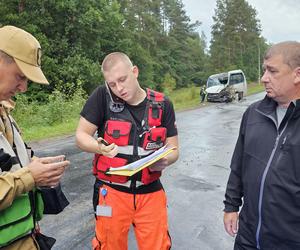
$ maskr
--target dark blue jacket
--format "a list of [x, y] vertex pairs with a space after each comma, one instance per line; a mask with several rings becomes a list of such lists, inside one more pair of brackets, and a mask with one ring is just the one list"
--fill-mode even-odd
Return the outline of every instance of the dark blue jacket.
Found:
[[290, 105], [284, 118], [278, 129], [277, 124], [276, 111], [277, 103], [267, 96], [262, 100], [257, 102], [249, 106], [243, 116], [239, 135], [231, 163], [231, 171], [228, 182], [224, 201], [225, 207], [224, 211], [227, 212], [239, 211], [239, 207], [242, 206], [239, 218], [239, 230], [236, 239], [236, 243], [244, 246], [244, 249], [268, 249], [293, 250], [300, 249], [300, 99]]

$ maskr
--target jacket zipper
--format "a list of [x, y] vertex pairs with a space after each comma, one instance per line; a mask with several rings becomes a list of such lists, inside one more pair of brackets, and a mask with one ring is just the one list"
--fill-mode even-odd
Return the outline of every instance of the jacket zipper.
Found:
[[263, 173], [262, 180], [261, 180], [259, 196], [258, 211], [259, 216], [257, 229], [256, 232], [256, 239], [257, 249], [260, 249], [259, 238], [260, 231], [261, 227], [262, 218], [261, 217], [261, 212], [263, 195], [264, 185], [267, 173], [269, 169], [275, 153], [277, 148], [279, 139], [280, 139], [280, 135], [277, 135], [277, 137], [271, 155], [269, 159], [266, 167]]
[[[286, 123], [280, 134], [278, 132], [278, 127], [277, 130], [277, 135], [275, 143], [272, 151], [268, 161], [265, 169], [263, 173], [260, 185], [259, 199], [258, 208], [258, 214], [259, 214], [257, 230], [256, 231], [256, 241], [257, 249], [261, 249], [259, 241], [260, 241], [260, 234], [262, 219], [262, 204], [264, 187], [266, 176], [269, 170], [271, 163], [273, 159], [278, 146], [278, 143], [287, 126], [289, 122], [291, 117], [292, 117], [293, 113], [292, 113]], [[275, 119], [271, 116], [267, 116], [267, 115], [258, 110], [257, 109], [258, 112], [267, 117], [271, 119], [274, 123], [276, 127], [278, 126], [276, 124], [276, 123]], [[284, 138], [284, 142], [285, 140], [287, 138]]]

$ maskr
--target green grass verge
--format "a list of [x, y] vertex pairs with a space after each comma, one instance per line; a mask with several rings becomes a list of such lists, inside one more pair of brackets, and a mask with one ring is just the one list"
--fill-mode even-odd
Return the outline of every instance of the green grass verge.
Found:
[[58, 137], [63, 135], [74, 134], [77, 126], [78, 125], [79, 117], [75, 117], [77, 118], [70, 119], [69, 121], [61, 123], [62, 124], [54, 124], [51, 126], [37, 126], [27, 127], [22, 129], [24, 141], [35, 141], [50, 138]]
[[174, 110], [179, 111], [191, 108], [196, 107], [198, 106], [200, 102], [200, 98], [199, 94], [200, 90], [200, 87], [195, 87], [193, 86], [189, 88], [184, 88], [173, 91], [169, 96], [170, 100], [172, 100], [174, 106]]

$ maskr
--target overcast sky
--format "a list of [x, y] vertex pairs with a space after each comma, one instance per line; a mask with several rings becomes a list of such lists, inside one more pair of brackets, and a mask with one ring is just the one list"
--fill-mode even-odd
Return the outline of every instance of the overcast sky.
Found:
[[[289, 40], [300, 41], [300, 0], [248, 0], [247, 2], [257, 10], [257, 17], [260, 21], [262, 32], [262, 36], [266, 38], [268, 43], [276, 43], [282, 41]], [[190, 18], [192, 22], [199, 20], [202, 24], [200, 27], [199, 32], [204, 31], [207, 38], [208, 44], [211, 38], [210, 32], [213, 21], [212, 17], [214, 14], [214, 10], [216, 7], [216, 0], [182, 0], [187, 14]]]

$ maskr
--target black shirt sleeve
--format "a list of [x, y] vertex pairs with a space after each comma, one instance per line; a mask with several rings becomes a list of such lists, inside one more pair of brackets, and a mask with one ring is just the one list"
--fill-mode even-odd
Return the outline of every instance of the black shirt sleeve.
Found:
[[162, 120], [162, 126], [167, 128], [167, 137], [170, 137], [175, 136], [178, 134], [176, 125], [176, 121], [175, 114], [172, 102], [166, 97], [163, 117]]
[[99, 87], [95, 89], [89, 97], [80, 114], [83, 117], [88, 121], [95, 125], [99, 128], [99, 127], [103, 126], [106, 107], [105, 90], [105, 86], [99, 86]]

